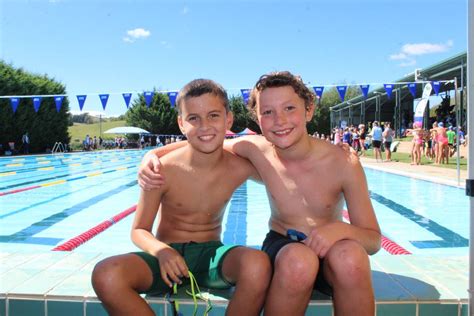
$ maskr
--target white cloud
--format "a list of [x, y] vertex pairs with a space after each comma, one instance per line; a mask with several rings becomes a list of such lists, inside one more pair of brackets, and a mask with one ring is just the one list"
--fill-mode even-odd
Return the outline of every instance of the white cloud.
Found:
[[189, 7], [188, 6], [184, 6], [181, 12], [183, 14], [181, 15], [186, 15], [189, 11]]
[[127, 37], [126, 35], [123, 39], [123, 41], [131, 43], [135, 42], [135, 40], [140, 39], [144, 39], [150, 36], [151, 34], [151, 32], [142, 28], [135, 28], [137, 29], [129, 30], [127, 32]]
[[408, 55], [420, 55], [436, 53], [444, 52], [448, 50], [452, 47], [453, 43], [452, 41], [449, 41], [445, 44], [435, 44], [427, 43], [407, 44], [403, 45], [402, 49], [402, 53], [404, 53]]
[[389, 58], [391, 60], [406, 60], [398, 65], [404, 67], [412, 66], [416, 64], [415, 56], [419, 56], [429, 54], [446, 52], [453, 46], [453, 42], [454, 41], [450, 40], [445, 43], [438, 44], [428, 43], [410, 43], [402, 45], [401, 51], [395, 54], [390, 55]]

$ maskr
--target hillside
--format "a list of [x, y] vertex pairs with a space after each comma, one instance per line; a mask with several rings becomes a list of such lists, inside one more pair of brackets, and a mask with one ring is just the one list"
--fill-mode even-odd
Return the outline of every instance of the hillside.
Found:
[[102, 129], [102, 138], [107, 139], [113, 139], [115, 136], [115, 134], [104, 134], [104, 131], [116, 127], [122, 126], [126, 126], [126, 121], [107, 121], [105, 122], [92, 124], [88, 124], [74, 123], [74, 125], [69, 127], [68, 131], [71, 138], [71, 144], [80, 143], [84, 140], [88, 133], [91, 137], [95, 136], [100, 137], [100, 129]]

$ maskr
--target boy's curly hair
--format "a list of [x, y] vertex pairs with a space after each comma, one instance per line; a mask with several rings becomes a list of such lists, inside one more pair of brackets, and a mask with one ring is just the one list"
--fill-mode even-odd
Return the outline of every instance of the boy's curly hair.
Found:
[[268, 88], [282, 87], [287, 86], [291, 86], [299, 97], [303, 99], [305, 104], [305, 108], [307, 109], [314, 104], [316, 98], [314, 92], [307, 87], [302, 80], [300, 76], [294, 75], [288, 71], [281, 71], [279, 72], [272, 72], [261, 76], [255, 85], [251, 92], [248, 105], [250, 112], [254, 119], [256, 119], [256, 109], [257, 99], [258, 93]]

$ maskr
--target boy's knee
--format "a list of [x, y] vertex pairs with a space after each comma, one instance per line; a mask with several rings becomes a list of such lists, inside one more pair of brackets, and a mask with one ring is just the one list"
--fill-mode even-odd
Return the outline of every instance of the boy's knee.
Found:
[[297, 290], [305, 290], [313, 287], [319, 268], [319, 259], [311, 249], [304, 245], [295, 243], [288, 245], [281, 249], [275, 261], [275, 269], [274, 273], [277, 274], [278, 280], [284, 284], [287, 288]]
[[258, 281], [262, 283], [269, 283], [272, 273], [272, 269], [270, 261], [267, 254], [261, 251], [255, 250], [251, 250], [244, 255], [241, 261], [243, 265], [241, 268], [241, 279], [245, 279], [249, 280], [253, 282]]
[[370, 264], [368, 255], [363, 247], [355, 241], [345, 240], [337, 243], [331, 248], [326, 258], [327, 263], [334, 276], [334, 281], [342, 283], [358, 283], [367, 279], [368, 274], [370, 274]]
[[103, 260], [96, 264], [92, 273], [92, 284], [94, 289], [98, 295], [107, 291], [115, 287], [122, 278], [123, 269], [116, 257], [112, 257]]

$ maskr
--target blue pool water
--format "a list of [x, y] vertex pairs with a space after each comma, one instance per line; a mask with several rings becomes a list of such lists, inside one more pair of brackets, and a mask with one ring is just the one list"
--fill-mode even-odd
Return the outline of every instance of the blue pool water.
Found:
[[[0, 249], [4, 251], [48, 251], [86, 232], [135, 205], [140, 194], [136, 179], [137, 167], [145, 151], [132, 150], [5, 158], [0, 158]], [[469, 230], [469, 201], [462, 189], [369, 169], [365, 169], [372, 201], [384, 236], [413, 254], [442, 256], [467, 255]], [[235, 192], [224, 217], [222, 238], [225, 243], [243, 244], [258, 247], [265, 236], [270, 213], [265, 191], [262, 185], [248, 181]], [[133, 218], [133, 213], [78, 247], [74, 251], [119, 253], [137, 250], [130, 240], [130, 229]], [[389, 254], [382, 249], [377, 255]]]

